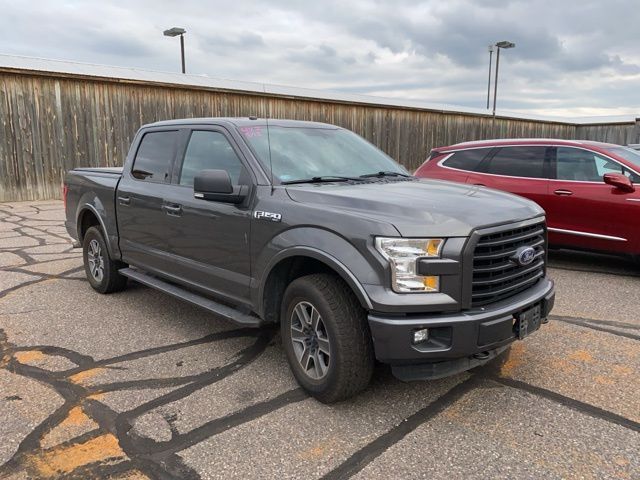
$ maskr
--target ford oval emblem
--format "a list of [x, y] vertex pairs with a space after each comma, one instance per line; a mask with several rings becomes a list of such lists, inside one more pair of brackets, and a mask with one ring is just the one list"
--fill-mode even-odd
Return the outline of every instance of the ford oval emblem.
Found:
[[531, 264], [534, 260], [536, 255], [536, 251], [533, 247], [527, 246], [522, 247], [518, 248], [515, 254], [512, 258], [517, 264], [521, 266], [525, 266]]

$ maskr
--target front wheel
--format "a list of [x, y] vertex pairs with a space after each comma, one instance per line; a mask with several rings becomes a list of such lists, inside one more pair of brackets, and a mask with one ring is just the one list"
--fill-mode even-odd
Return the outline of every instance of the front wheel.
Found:
[[104, 294], [120, 291], [126, 288], [127, 278], [120, 274], [118, 270], [126, 265], [118, 261], [112, 260], [109, 254], [104, 237], [98, 227], [90, 227], [85, 234], [83, 240], [83, 258], [86, 276], [92, 288], [97, 291]]
[[370, 381], [374, 366], [373, 348], [365, 312], [346, 284], [338, 277], [328, 274], [313, 274], [293, 280], [284, 293], [281, 315], [281, 331], [282, 341], [291, 369], [299, 384], [313, 396], [323, 403], [331, 403], [348, 398], [365, 389]]

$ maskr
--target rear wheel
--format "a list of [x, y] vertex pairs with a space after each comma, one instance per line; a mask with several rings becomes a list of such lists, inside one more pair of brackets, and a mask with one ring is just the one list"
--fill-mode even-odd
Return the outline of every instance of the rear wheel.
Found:
[[340, 278], [329, 274], [314, 274], [296, 279], [288, 286], [283, 299], [281, 318], [281, 331], [282, 341], [292, 372], [302, 387], [321, 402], [330, 403], [349, 398], [367, 387], [370, 381], [374, 366], [374, 359], [371, 336], [366, 319], [366, 314], [349, 288]]
[[103, 234], [98, 227], [90, 227], [85, 234], [83, 240], [83, 258], [86, 276], [93, 289], [104, 294], [120, 291], [126, 288], [127, 278], [120, 274], [118, 270], [126, 266], [123, 262], [112, 260], [109, 254]]

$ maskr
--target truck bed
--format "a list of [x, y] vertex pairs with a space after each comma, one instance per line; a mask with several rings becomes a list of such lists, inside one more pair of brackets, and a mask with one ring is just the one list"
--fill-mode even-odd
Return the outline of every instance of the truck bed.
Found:
[[81, 221], [79, 214], [82, 209], [87, 208], [98, 218], [106, 234], [114, 259], [119, 257], [115, 200], [117, 187], [123, 171], [123, 167], [80, 167], [68, 172], [65, 179], [66, 211], [66, 227], [69, 234], [73, 239], [78, 239], [78, 226]]

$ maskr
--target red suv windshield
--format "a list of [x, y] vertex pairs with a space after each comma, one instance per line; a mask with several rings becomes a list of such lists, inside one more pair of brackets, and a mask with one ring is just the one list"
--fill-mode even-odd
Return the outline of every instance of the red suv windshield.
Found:
[[607, 151], [624, 159], [634, 164], [635, 166], [640, 167], [640, 152], [629, 148], [623, 147], [611, 147], [606, 149]]

